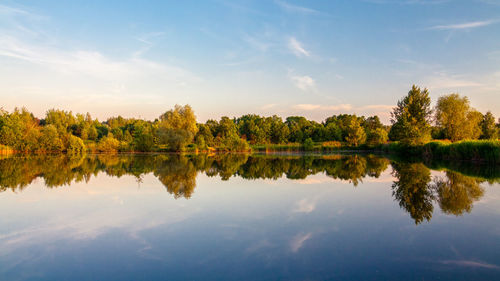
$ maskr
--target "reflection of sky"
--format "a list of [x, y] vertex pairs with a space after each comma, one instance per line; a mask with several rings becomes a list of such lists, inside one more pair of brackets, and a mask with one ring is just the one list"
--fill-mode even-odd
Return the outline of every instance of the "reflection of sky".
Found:
[[1, 279], [34, 279], [57, 280], [78, 276], [82, 279], [100, 279], [111, 280], [164, 279], [167, 275], [169, 280], [200, 279], [327, 279], [428, 279], [439, 274], [443, 279], [466, 278], [493, 280], [500, 275], [499, 185], [485, 186], [487, 200], [475, 205], [471, 213], [458, 217], [441, 214], [437, 205], [431, 222], [416, 226], [411, 218], [394, 202], [390, 186], [392, 179], [389, 168], [378, 179], [366, 178], [356, 187], [346, 181], [334, 180], [320, 174], [296, 181], [282, 178], [275, 181], [261, 180], [245, 180], [236, 176], [227, 181], [198, 175], [197, 186], [191, 199], [174, 199], [152, 174], [146, 175], [140, 185], [133, 176], [111, 177], [101, 174], [87, 183], [75, 183], [70, 186], [48, 189], [40, 179], [20, 193], [0, 192], [0, 275]]

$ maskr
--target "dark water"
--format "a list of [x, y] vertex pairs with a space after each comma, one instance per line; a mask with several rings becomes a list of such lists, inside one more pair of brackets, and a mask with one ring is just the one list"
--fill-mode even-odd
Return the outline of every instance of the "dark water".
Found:
[[194, 156], [165, 155], [149, 156], [121, 156], [99, 155], [76, 158], [59, 156], [26, 158], [18, 157], [0, 159], [0, 280], [500, 280], [500, 179], [498, 167], [459, 166], [455, 163], [408, 163], [375, 156], [258, 156], [236, 155]]

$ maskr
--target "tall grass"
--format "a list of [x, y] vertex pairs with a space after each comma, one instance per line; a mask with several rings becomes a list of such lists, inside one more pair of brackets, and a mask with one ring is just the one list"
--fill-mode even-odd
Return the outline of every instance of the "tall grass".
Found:
[[391, 143], [383, 146], [382, 150], [386, 152], [396, 154], [407, 157], [417, 157], [429, 160], [467, 161], [480, 162], [485, 162], [493, 164], [500, 164], [500, 141], [494, 140], [473, 140], [469, 141], [463, 141], [452, 143], [444, 141], [433, 141], [424, 145], [414, 146], [409, 146], [396, 142]]

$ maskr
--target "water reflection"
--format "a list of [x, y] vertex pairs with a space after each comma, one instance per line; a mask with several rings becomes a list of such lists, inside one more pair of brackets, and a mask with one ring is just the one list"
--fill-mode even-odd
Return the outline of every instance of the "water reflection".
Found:
[[[322, 173], [333, 179], [350, 182], [355, 188], [366, 178], [377, 178], [391, 165], [394, 179], [392, 186], [392, 195], [402, 209], [407, 212], [416, 224], [431, 220], [436, 204], [444, 213], [458, 216], [471, 211], [473, 204], [483, 196], [485, 190], [479, 185], [486, 181], [491, 183], [497, 181], [495, 170], [488, 172], [489, 178], [483, 178], [479, 176], [467, 176], [451, 169], [445, 171], [444, 175], [432, 176], [430, 168], [422, 163], [408, 163], [371, 155], [280, 156], [235, 154], [201, 155], [169, 155], [97, 155], [70, 157], [62, 155], [54, 156], [13, 157], [0, 159], [0, 191], [10, 190], [20, 192], [36, 179], [41, 177], [48, 188], [69, 185], [73, 182], [88, 182], [92, 177], [102, 173], [116, 177], [127, 175], [134, 175], [140, 183], [144, 175], [152, 173], [175, 198], [192, 198], [196, 187], [196, 180], [198, 173], [203, 173], [210, 177], [218, 177], [223, 181], [235, 176], [245, 179], [267, 179], [274, 180], [284, 177], [293, 180], [302, 180], [311, 175]], [[467, 167], [468, 174], [475, 173]], [[443, 170], [442, 163], [439, 167]]]

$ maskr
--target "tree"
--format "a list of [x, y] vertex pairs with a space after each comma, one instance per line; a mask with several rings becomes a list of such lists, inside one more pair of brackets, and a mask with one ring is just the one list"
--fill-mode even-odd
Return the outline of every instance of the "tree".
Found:
[[304, 150], [306, 151], [310, 151], [314, 149], [314, 143], [312, 139], [310, 138], [308, 138], [304, 141], [303, 146]]
[[233, 120], [226, 116], [223, 116], [219, 122], [218, 121], [218, 125], [216, 128], [216, 136], [222, 139], [228, 138], [229, 137], [238, 136], [238, 133], [236, 125]]
[[275, 115], [271, 116], [273, 117], [267, 118], [271, 121], [270, 141], [273, 143], [281, 144], [286, 142], [290, 132], [288, 127], [282, 120], [282, 118]]
[[68, 132], [71, 127], [71, 126], [76, 124], [76, 120], [71, 111], [67, 112], [68, 111], [52, 109], [47, 111], [45, 119], [45, 123], [48, 124], [54, 125], [54, 126], [59, 134], [64, 134]]
[[484, 139], [498, 139], [498, 128], [497, 128], [495, 123], [495, 119], [493, 115], [489, 110], [484, 116], [484, 117], [481, 123], [482, 130], [482, 134], [481, 138]]
[[351, 146], [357, 146], [366, 142], [366, 134], [364, 129], [357, 118], [352, 118], [350, 124], [347, 129], [347, 133], [346, 140]]
[[[214, 137], [211, 131], [209, 126], [205, 124], [198, 124], [198, 131], [195, 137], [195, 141], [197, 144], [198, 146], [202, 141], [205, 145], [209, 146], [213, 146], [214, 144]], [[202, 139], [203, 141], [200, 140]]]
[[483, 118], [481, 114], [472, 108], [470, 107], [468, 97], [461, 97], [457, 94], [450, 94], [439, 98], [435, 110], [435, 118], [437, 126], [443, 129], [445, 137], [453, 141], [458, 141], [464, 139], [476, 139], [480, 136], [481, 132], [479, 124]]
[[374, 130], [370, 130], [367, 135], [367, 143], [371, 145], [377, 145], [382, 144], [387, 142], [388, 138], [388, 134], [386, 130], [382, 128], [377, 128]]
[[102, 138], [99, 142], [97, 147], [98, 151], [102, 152], [111, 153], [116, 153], [120, 147], [120, 142], [113, 137], [111, 135]]
[[397, 140], [407, 145], [413, 145], [422, 144], [431, 139], [431, 128], [429, 122], [432, 112], [430, 106], [431, 100], [427, 89], [422, 90], [413, 84], [412, 88], [404, 98], [398, 102], [396, 108], [393, 109], [391, 121], [393, 125], [389, 134], [392, 139]]
[[196, 118], [192, 109], [189, 105], [182, 106], [176, 105], [174, 109], [166, 112], [160, 116], [160, 121], [158, 130], [158, 134], [161, 143], [168, 145], [169, 149], [176, 151], [182, 151], [187, 144], [192, 142], [198, 130]]
[[45, 151], [48, 152], [61, 152], [64, 148], [63, 143], [59, 136], [57, 128], [54, 125], [50, 124], [45, 126], [44, 126], [41, 131], [40, 144], [40, 148]]
[[85, 152], [86, 148], [84, 142], [79, 138], [75, 136], [71, 135], [69, 137], [67, 151], [68, 154], [80, 154]]

